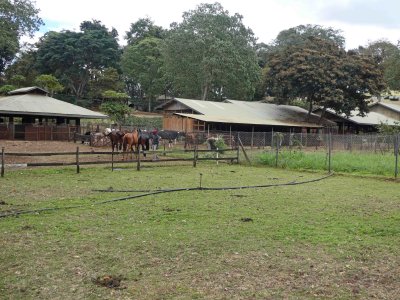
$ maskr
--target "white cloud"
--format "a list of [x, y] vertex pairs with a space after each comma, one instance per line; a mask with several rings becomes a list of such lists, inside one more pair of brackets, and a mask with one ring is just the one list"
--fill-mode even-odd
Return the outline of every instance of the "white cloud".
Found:
[[[316, 24], [342, 30], [346, 39], [347, 48], [355, 48], [361, 45], [365, 46], [368, 42], [384, 38], [394, 43], [400, 39], [400, 32], [396, 30], [397, 18], [394, 22], [393, 15], [398, 12], [400, 4], [393, 0], [387, 0], [382, 3], [375, 0], [331, 0], [320, 1], [316, 0], [304, 0], [300, 1], [292, 0], [245, 0], [234, 1], [220, 0], [223, 7], [231, 13], [238, 13], [244, 16], [243, 23], [252, 29], [261, 42], [270, 43], [280, 31], [303, 24]], [[121, 42], [131, 23], [136, 22], [139, 18], [150, 17], [157, 25], [168, 28], [170, 23], [181, 21], [182, 12], [195, 9], [198, 4], [206, 2], [211, 3], [216, 1], [182, 0], [164, 0], [130, 1], [118, 0], [110, 1], [88, 0], [36, 0], [36, 7], [41, 10], [40, 15], [47, 24], [42, 31], [67, 29], [72, 30], [78, 30], [81, 22], [86, 20], [97, 19], [109, 28], [113, 27], [117, 29], [120, 35]], [[386, 18], [381, 12], [386, 12]]]

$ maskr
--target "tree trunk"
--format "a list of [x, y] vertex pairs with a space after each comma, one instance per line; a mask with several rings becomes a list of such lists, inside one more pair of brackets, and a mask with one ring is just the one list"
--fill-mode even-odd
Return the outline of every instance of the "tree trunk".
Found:
[[326, 111], [327, 108], [328, 107], [324, 106], [321, 113], [320, 117], [318, 121], [318, 124], [320, 124]]
[[152, 107], [151, 102], [152, 97], [150, 96], [149, 95], [148, 106], [148, 111], [151, 112], [151, 105]]
[[203, 89], [203, 91], [202, 100], [206, 100], [207, 98], [207, 96], [209, 88], [209, 84], [207, 83], [206, 83]]
[[313, 107], [313, 103], [312, 105], [313, 101], [311, 99], [309, 103], [309, 108], [307, 117], [307, 121], [311, 120], [310, 119], [310, 117]]

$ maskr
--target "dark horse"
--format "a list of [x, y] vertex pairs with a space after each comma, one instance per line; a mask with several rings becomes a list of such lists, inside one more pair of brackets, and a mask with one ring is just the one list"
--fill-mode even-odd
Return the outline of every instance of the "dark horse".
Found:
[[[141, 145], [142, 149], [142, 151], [149, 151], [150, 145], [150, 141], [151, 137], [150, 133], [144, 130], [140, 130], [139, 128], [139, 145]], [[146, 152], [143, 152], [143, 156], [146, 157]]]
[[122, 150], [123, 142], [123, 136], [126, 134], [122, 132], [117, 130], [111, 130], [110, 128], [106, 128], [104, 132], [104, 135], [110, 138], [112, 150], [113, 152], [116, 150], [120, 151]]

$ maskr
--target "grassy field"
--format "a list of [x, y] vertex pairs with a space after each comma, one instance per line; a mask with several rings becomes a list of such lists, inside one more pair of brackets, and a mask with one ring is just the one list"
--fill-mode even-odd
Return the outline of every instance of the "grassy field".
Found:
[[[331, 163], [332, 170], [336, 172], [364, 175], [377, 175], [390, 177], [394, 177], [395, 163], [395, 156], [391, 153], [379, 154], [364, 152], [337, 152], [332, 152]], [[299, 170], [327, 170], [328, 162], [327, 152], [321, 151], [310, 152], [293, 150], [293, 151], [284, 150], [279, 152], [278, 167]], [[265, 151], [259, 155], [259, 162], [268, 166], [276, 166], [276, 153], [273, 151]]]
[[[265, 188], [217, 191], [185, 191], [155, 195], [98, 205], [99, 202], [143, 192], [117, 192], [121, 189], [161, 189], [199, 186], [202, 173], [202, 187], [239, 186], [299, 182], [322, 177], [326, 173], [298, 172], [263, 167], [202, 163], [196, 168], [189, 166], [148, 166], [138, 172], [133, 169], [119, 169], [111, 172], [108, 167], [84, 167], [78, 175], [74, 168], [22, 170], [8, 171], [0, 181], [0, 213], [22, 210], [76, 206], [81, 207], [1, 218], [1, 261], [0, 293], [4, 299], [279, 299], [319, 299], [323, 298], [348, 299], [396, 299], [400, 292], [400, 182], [336, 175], [313, 183]], [[121, 280], [119, 288], [108, 288], [98, 284], [106, 280], [108, 275]], [[99, 192], [95, 189], [107, 189], [114, 192]]]

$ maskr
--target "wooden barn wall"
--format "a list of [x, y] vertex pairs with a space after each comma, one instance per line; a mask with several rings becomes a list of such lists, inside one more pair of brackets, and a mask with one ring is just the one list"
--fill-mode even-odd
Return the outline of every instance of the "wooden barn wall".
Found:
[[170, 130], [186, 132], [193, 132], [193, 126], [194, 120], [192, 119], [170, 114], [164, 114], [163, 121], [163, 129], [166, 130]]

